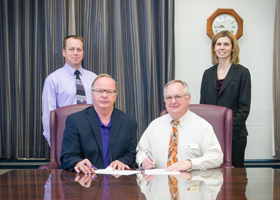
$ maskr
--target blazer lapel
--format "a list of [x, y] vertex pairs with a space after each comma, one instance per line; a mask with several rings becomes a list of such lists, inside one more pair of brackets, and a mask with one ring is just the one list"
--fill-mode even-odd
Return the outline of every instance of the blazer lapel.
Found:
[[122, 118], [118, 116], [120, 115], [118, 110], [116, 109], [114, 109], [112, 113], [112, 118], [110, 134], [109, 149], [109, 154], [110, 162], [114, 161], [113, 160], [112, 155], [113, 150], [114, 152], [114, 148], [116, 144], [117, 139], [119, 134], [119, 130], [121, 126], [122, 122]]
[[100, 151], [102, 155], [103, 158], [103, 153], [102, 142], [100, 130], [99, 123], [96, 111], [95, 111], [94, 107], [91, 107], [88, 111], [86, 116], [89, 123], [92, 129], [93, 133], [94, 136], [96, 140]]
[[210, 79], [212, 83], [210, 84], [212, 84], [214, 88], [214, 92], [215, 90], [217, 94], [217, 65], [216, 65], [213, 67], [212, 68], [210, 76], [211, 76]]
[[233, 64], [232, 65], [229, 70], [223, 83], [219, 93], [218, 96], [220, 96], [220, 95], [225, 89], [229, 84], [237, 72], [238, 70], [238, 66]]

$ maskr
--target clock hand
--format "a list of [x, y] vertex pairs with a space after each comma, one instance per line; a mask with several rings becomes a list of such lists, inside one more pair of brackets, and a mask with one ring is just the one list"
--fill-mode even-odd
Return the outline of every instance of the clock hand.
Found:
[[214, 28], [224, 28], [224, 26], [222, 25], [218, 25], [220, 26], [214, 26]]

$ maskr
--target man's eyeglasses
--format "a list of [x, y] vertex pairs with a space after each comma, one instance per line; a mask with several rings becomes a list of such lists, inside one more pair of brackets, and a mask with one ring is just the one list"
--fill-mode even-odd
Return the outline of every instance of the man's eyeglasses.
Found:
[[104, 92], [109, 95], [114, 95], [112, 94], [116, 93], [116, 91], [112, 89], [96, 89], [91, 91], [94, 92], [99, 95], [103, 94]]
[[173, 98], [177, 101], [181, 100], [184, 96], [188, 96], [188, 94], [180, 95], [179, 93], [178, 95], [170, 96], [165, 96], [164, 98], [165, 102], [169, 102], [172, 101]]

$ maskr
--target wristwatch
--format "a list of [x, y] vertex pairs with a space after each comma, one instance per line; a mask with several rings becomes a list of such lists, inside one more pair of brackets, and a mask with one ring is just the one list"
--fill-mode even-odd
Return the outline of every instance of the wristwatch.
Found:
[[189, 159], [186, 160], [190, 163], [191, 163], [191, 168], [192, 166], [192, 161]]

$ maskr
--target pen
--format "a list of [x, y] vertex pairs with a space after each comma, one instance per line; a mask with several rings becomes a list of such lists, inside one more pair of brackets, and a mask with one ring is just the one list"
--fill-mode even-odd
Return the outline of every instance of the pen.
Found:
[[[97, 170], [97, 168], [96, 167], [92, 165], [91, 168], [94, 168], [92, 169]], [[84, 165], [87, 165], [85, 162]]]
[[[151, 161], [153, 161], [149, 155], [147, 151], [146, 154]], [[155, 168], [155, 165], [152, 166]]]

